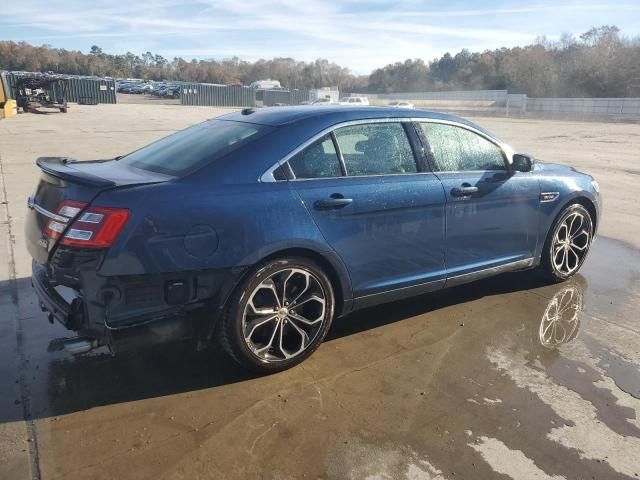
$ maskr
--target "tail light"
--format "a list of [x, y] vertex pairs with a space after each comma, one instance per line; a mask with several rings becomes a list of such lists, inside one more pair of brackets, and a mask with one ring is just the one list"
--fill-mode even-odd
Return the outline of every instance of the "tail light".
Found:
[[64, 201], [59, 206], [56, 213], [60, 218], [50, 220], [45, 228], [45, 234], [53, 239], [61, 238], [59, 243], [69, 246], [96, 248], [103, 248], [111, 246], [128, 220], [130, 213], [127, 209], [93, 206], [88, 208], [86, 203], [71, 201]]

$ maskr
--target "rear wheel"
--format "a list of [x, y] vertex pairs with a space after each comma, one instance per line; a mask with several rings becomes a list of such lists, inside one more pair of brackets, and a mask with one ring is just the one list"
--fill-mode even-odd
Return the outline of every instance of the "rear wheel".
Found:
[[247, 368], [262, 373], [271, 373], [287, 369], [301, 362], [312, 354], [323, 340], [330, 327], [334, 312], [334, 295], [332, 285], [323, 270], [316, 263], [304, 258], [289, 258], [270, 261], [250, 274], [233, 296], [219, 331], [222, 346], [234, 359]]
[[564, 281], [577, 273], [585, 260], [592, 242], [593, 232], [593, 224], [591, 216], [587, 209], [580, 204], [571, 204], [561, 213], [549, 233], [543, 248], [540, 269], [546, 279], [555, 282]]

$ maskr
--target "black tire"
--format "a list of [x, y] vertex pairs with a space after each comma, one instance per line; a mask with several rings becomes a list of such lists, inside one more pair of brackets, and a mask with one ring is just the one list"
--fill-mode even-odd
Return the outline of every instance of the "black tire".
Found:
[[[302, 362], [316, 350], [324, 339], [332, 323], [335, 307], [335, 297], [331, 282], [321, 267], [311, 260], [303, 257], [291, 257], [268, 261], [254, 269], [241, 283], [231, 297], [221, 321], [218, 336], [221, 346], [233, 359], [246, 368], [262, 374], [274, 373], [288, 369]], [[306, 277], [307, 288], [313, 288], [319, 294], [324, 296], [324, 304], [312, 300], [303, 303], [301, 297], [291, 298], [290, 312], [281, 313], [285, 308], [279, 308], [276, 320], [265, 322], [263, 326], [256, 327], [250, 332], [256, 332], [258, 328], [268, 330], [276, 323], [272, 333], [263, 334], [264, 339], [270, 338], [269, 347], [261, 346], [259, 350], [267, 348], [264, 353], [255, 351], [256, 346], [251, 335], [249, 339], [245, 339], [245, 331], [249, 330], [250, 322], [246, 319], [250, 313], [255, 312], [257, 296], [262, 295], [265, 299], [272, 290], [264, 287], [264, 282], [271, 282], [278, 293], [273, 298], [280, 306], [288, 298], [302, 291], [301, 295], [306, 291], [300, 286]], [[300, 327], [313, 329], [313, 335], [308, 332], [309, 343], [291, 358], [278, 358], [278, 355], [284, 355], [281, 345], [283, 340], [299, 335]], [[316, 314], [322, 318], [317, 327], [304, 325], [289, 317], [289, 313], [295, 314], [296, 300], [299, 300], [300, 309], [309, 308], [317, 310], [322, 307], [322, 314]], [[286, 278], [281, 289], [276, 286], [282, 277]], [[279, 337], [280, 345], [271, 345], [275, 337]], [[261, 320], [272, 313], [259, 313], [264, 316], [253, 320]], [[301, 349], [304, 344], [304, 338], [300, 333]], [[299, 309], [297, 316], [305, 318]], [[315, 292], [308, 290], [310, 296]], [[293, 285], [287, 285], [288, 280]], [[298, 287], [292, 282], [298, 282]], [[277, 305], [271, 309], [276, 310]]]
[[[573, 276], [579, 271], [587, 256], [593, 239], [593, 220], [588, 210], [582, 205], [578, 203], [574, 203], [569, 205], [559, 214], [548, 233], [542, 252], [540, 265], [538, 271], [546, 281], [554, 283], [565, 281]], [[580, 246], [585, 248], [579, 251], [583, 254], [579, 256], [574, 252], [578, 252], [577, 248], [566, 253], [569, 257], [569, 267], [565, 270], [557, 266], [558, 258], [562, 258], [562, 252], [558, 251], [559, 256], [554, 260], [554, 251], [558, 244], [554, 241], [560, 231], [560, 238], [563, 238], [563, 233], [567, 228], [564, 224], [567, 219], [581, 215], [584, 220], [584, 229], [588, 231], [588, 235], [585, 240], [581, 240]]]

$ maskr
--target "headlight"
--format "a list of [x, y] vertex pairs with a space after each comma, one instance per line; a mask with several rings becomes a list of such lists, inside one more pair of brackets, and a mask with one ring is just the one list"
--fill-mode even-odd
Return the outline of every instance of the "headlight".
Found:
[[599, 185], [597, 181], [594, 179], [592, 179], [591, 183], [594, 189], [597, 193], [600, 193]]

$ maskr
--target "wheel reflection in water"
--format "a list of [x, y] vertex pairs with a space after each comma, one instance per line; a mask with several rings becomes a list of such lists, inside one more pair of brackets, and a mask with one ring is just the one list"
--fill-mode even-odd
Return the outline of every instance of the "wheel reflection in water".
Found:
[[553, 349], [569, 342], [576, 337], [580, 327], [580, 314], [583, 308], [583, 288], [577, 283], [572, 283], [555, 294], [547, 306], [540, 323], [539, 332], [539, 341], [546, 348]]

